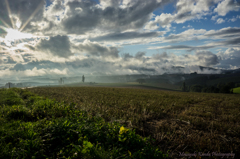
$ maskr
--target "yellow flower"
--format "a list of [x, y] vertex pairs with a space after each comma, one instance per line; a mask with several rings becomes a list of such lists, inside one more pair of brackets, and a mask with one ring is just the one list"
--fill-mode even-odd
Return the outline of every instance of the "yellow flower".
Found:
[[129, 130], [127, 129], [122, 126], [120, 129], [119, 133], [121, 134], [127, 132]]

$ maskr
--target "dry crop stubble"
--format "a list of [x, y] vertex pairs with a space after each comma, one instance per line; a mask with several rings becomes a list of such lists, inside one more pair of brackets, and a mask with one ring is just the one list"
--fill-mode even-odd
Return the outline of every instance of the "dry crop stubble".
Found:
[[154, 144], [159, 146], [164, 151], [170, 150], [175, 155], [180, 154], [177, 152], [192, 152], [196, 151], [203, 152], [221, 152], [230, 153], [231, 151], [239, 155], [240, 143], [240, 128], [239, 124], [240, 118], [240, 100], [239, 95], [219, 94], [193, 93], [163, 91], [119, 88], [75, 87], [55, 87], [53, 88], [36, 88], [28, 89], [31, 91], [42, 96], [53, 98], [59, 101], [74, 102], [79, 109], [86, 109], [90, 114], [102, 116], [107, 121], [111, 121], [115, 120], [123, 123], [130, 128], [136, 129], [136, 132], [144, 136], [150, 135], [157, 140]]

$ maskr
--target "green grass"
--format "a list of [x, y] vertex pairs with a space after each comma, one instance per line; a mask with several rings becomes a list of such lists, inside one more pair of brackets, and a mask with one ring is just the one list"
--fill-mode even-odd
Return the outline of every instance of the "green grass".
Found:
[[233, 89], [233, 93], [235, 93], [240, 94], [240, 87], [236, 88]]
[[128, 129], [117, 122], [106, 122], [102, 117], [92, 116], [89, 112], [82, 110], [74, 103], [65, 101], [61, 102], [36, 95], [27, 90], [15, 89], [0, 89], [0, 137], [0, 151], [1, 149], [0, 158], [79, 158], [94, 159], [137, 158], [166, 158], [167, 155], [164, 155], [161, 151], [151, 144], [154, 140], [142, 137], [136, 134], [134, 130]]
[[28, 89], [33, 93], [53, 99], [60, 102], [70, 103], [75, 102], [77, 109], [85, 111], [93, 116], [103, 118], [107, 122], [111, 123], [117, 121], [123, 124], [130, 129], [135, 129], [136, 133], [144, 137], [150, 136], [156, 140], [153, 144], [157, 146], [161, 151], [165, 153], [169, 150], [170, 154], [175, 158], [179, 156], [179, 152], [215, 152], [228, 153], [232, 152], [236, 154], [235, 158], [239, 158], [240, 140], [240, 128], [239, 124], [240, 118], [240, 99], [238, 94], [224, 94], [202, 93], [194, 93], [167, 91], [141, 89], [92, 87], [57, 87], [53, 88], [36, 88]]

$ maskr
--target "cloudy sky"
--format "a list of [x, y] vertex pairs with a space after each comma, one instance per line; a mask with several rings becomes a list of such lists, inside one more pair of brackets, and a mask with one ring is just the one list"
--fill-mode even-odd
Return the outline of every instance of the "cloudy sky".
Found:
[[31, 76], [76, 76], [84, 74], [91, 75], [136, 74], [142, 73], [147, 74], [151, 74], [175, 73], [180, 71], [184, 73], [196, 72], [200, 73], [213, 73], [208, 70], [199, 70], [198, 66], [209, 67], [223, 69], [235, 69], [240, 68], [240, 0], [33, 0], [0, 0], [0, 78], [20, 77]]

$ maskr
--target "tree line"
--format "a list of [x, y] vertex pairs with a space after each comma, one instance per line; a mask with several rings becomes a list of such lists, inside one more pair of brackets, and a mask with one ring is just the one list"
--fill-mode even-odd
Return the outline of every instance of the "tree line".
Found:
[[183, 82], [181, 89], [182, 91], [187, 92], [195, 92], [212, 93], [233, 93], [233, 88], [240, 87], [240, 83], [229, 82], [227, 83], [218, 83], [218, 84], [214, 86], [210, 86], [196, 85], [187, 86], [185, 82]]

